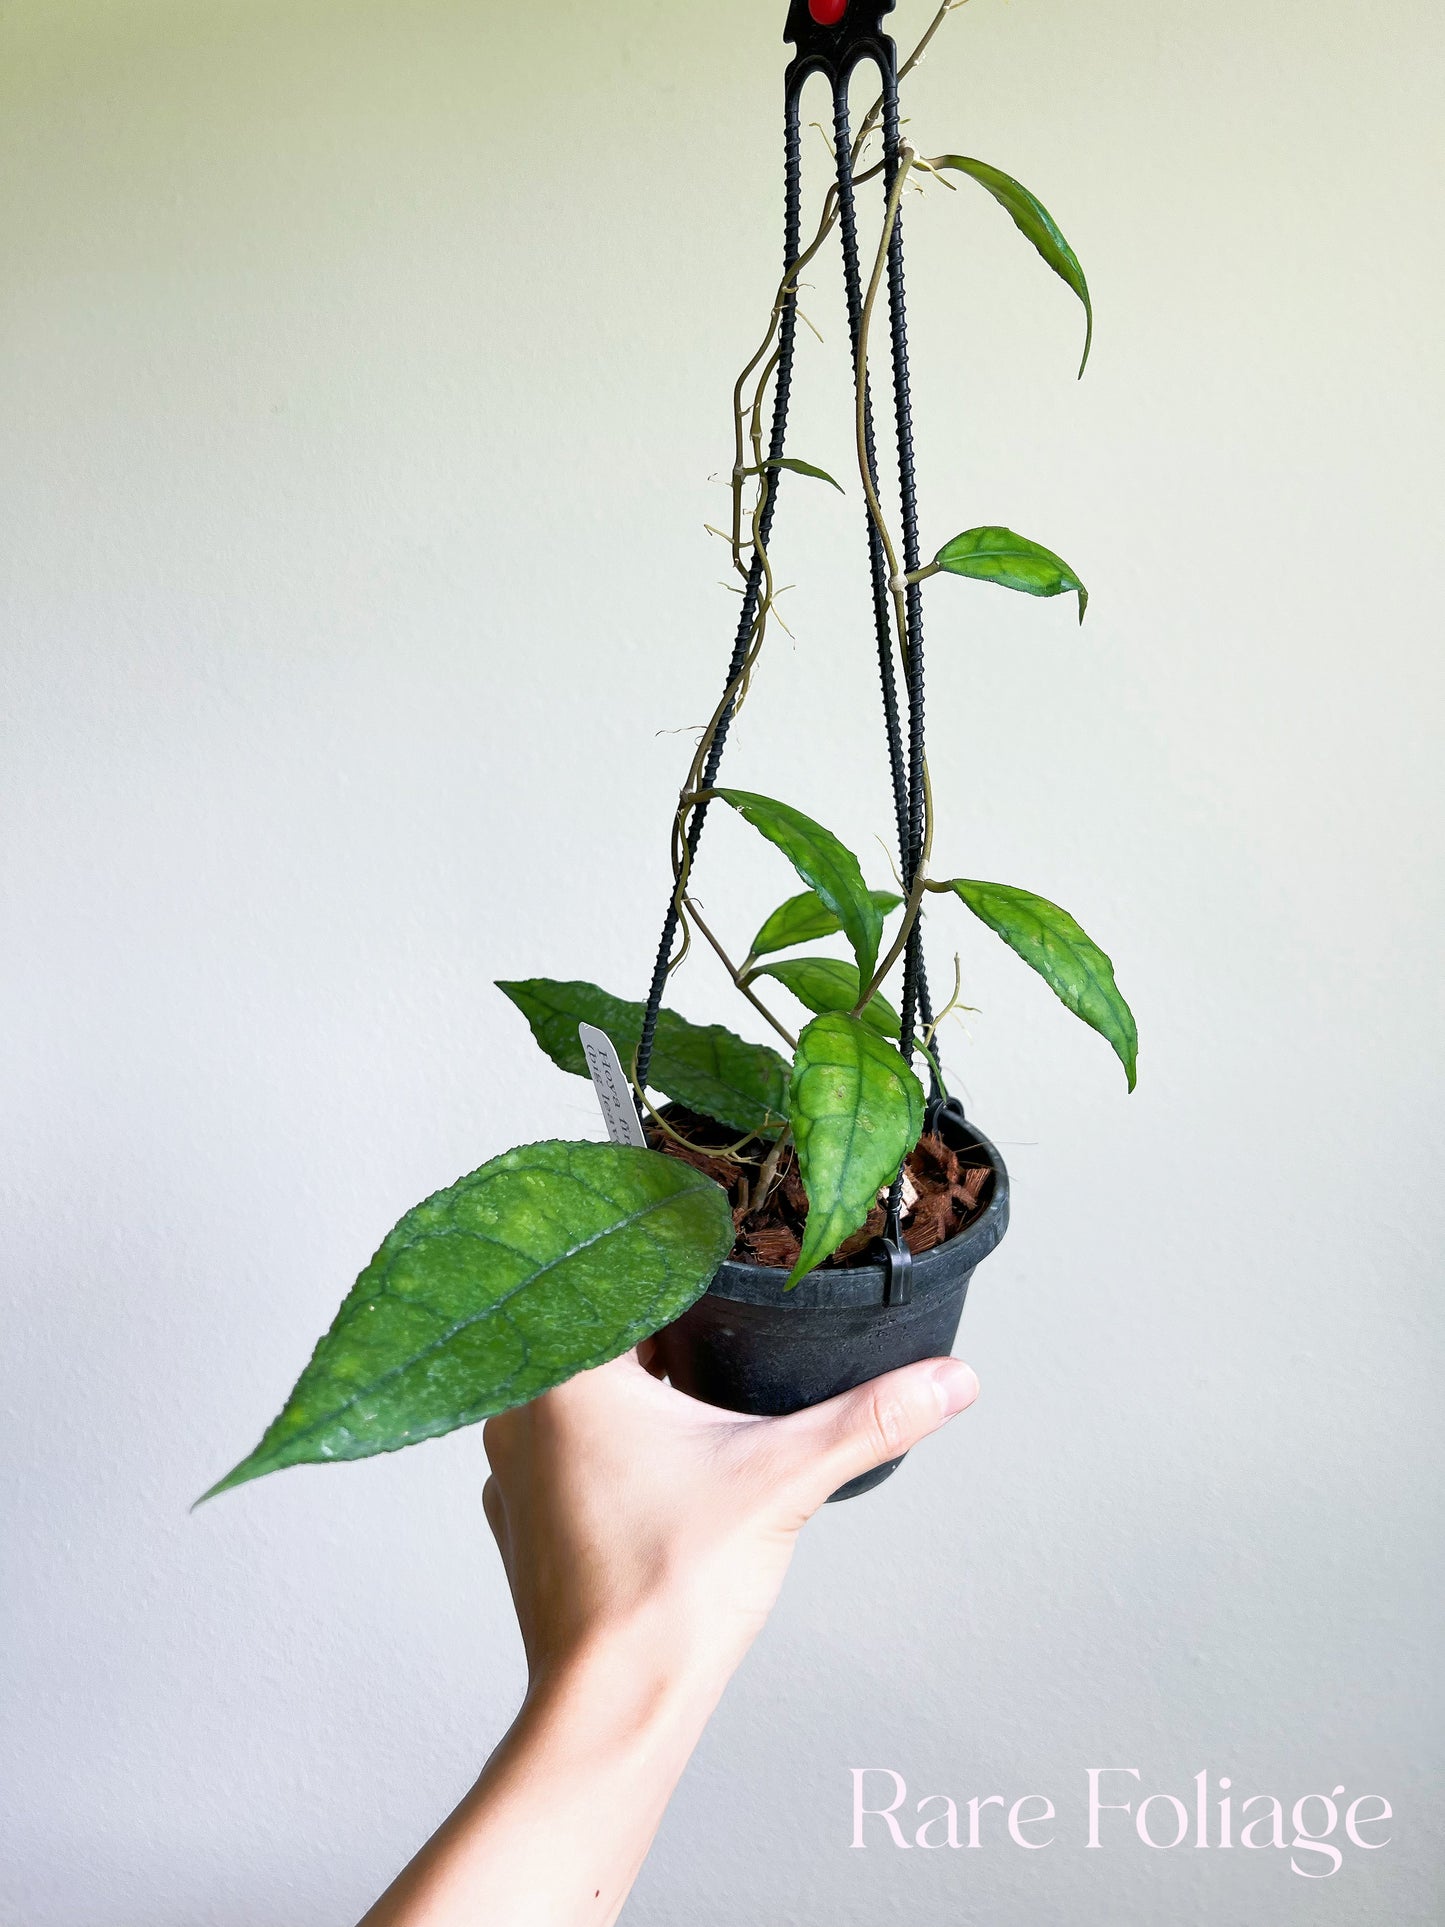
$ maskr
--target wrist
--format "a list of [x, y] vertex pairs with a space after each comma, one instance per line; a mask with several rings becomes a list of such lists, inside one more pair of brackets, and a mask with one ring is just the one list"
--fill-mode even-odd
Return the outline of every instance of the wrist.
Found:
[[535, 1669], [528, 1688], [527, 1702], [550, 1705], [560, 1700], [585, 1713], [614, 1718], [654, 1721], [699, 1707], [710, 1713], [734, 1669], [700, 1643], [677, 1635], [675, 1627], [653, 1624], [648, 1614], [594, 1630], [563, 1655]]
[[603, 1749], [615, 1744], [666, 1743], [674, 1738], [689, 1749], [719, 1700], [735, 1665], [685, 1634], [679, 1638], [675, 1615], [647, 1612], [595, 1629], [565, 1652], [534, 1667], [520, 1720], [542, 1729], [564, 1733], [581, 1747]]

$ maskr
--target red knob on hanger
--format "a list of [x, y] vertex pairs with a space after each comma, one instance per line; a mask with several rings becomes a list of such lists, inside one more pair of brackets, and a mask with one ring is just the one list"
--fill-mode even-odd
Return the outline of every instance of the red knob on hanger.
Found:
[[825, 27], [837, 25], [842, 19], [847, 10], [848, 0], [809, 0], [809, 12], [813, 20], [818, 24]]

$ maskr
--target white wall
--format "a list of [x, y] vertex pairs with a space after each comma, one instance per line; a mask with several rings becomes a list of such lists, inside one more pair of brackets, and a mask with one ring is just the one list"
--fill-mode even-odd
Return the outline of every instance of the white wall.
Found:
[[[477, 1502], [484, 1461], [474, 1432], [363, 1467], [288, 1473], [188, 1517], [188, 1501], [255, 1439], [378, 1236], [418, 1197], [517, 1140], [598, 1130], [588, 1092], [542, 1063], [491, 978], [575, 972], [639, 995], [657, 934], [670, 797], [719, 679], [736, 605], [716, 586], [728, 392], [776, 275], [782, 0], [534, 8], [448, 0], [12, 0], [0, 13], [0, 258], [4, 258], [0, 1177], [6, 1229], [5, 1927], [318, 1927], [351, 1919], [467, 1782], [516, 1703], [520, 1656]], [[986, 933], [934, 916], [935, 973], [963, 946], [972, 1017], [952, 1063], [1015, 1173], [1015, 1229], [977, 1281], [959, 1344], [985, 1382], [981, 1405], [875, 1498], [826, 1515], [680, 1792], [627, 1919], [715, 1927], [1157, 1927], [1158, 1922], [1421, 1923], [1438, 1918], [1440, 1720], [1428, 1643], [1438, 1599], [1440, 1120], [1440, 9], [1425, 2], [973, 0], [912, 90], [919, 144], [983, 154], [1037, 187], [1082, 253], [1097, 295], [1096, 357], [1078, 388], [1079, 311], [981, 194], [931, 195], [907, 216], [926, 535], [1006, 520], [1075, 559], [1095, 594], [1082, 636], [1066, 608], [947, 582], [931, 586], [932, 744], [945, 866], [1025, 883], [1070, 905], [1113, 953], [1144, 1033], [1141, 1090]], [[856, 500], [792, 487], [777, 532], [790, 612], [727, 765], [735, 780], [784, 793], [872, 851], [888, 830]], [[1201, 1767], [1250, 1792], [1381, 1791], [1398, 1811], [1393, 1845], [1308, 1883], [1277, 1853], [1080, 1851], [1084, 1769], [1136, 1765], [1150, 1788], [1186, 1792]], [[848, 1852], [848, 1767], [891, 1764], [920, 1792], [1052, 1794], [1061, 1841], [1045, 1854]], [[814, 276], [795, 448], [841, 475], [850, 465], [840, 306], [831, 261]], [[706, 898], [739, 931], [788, 889], [736, 825], [706, 844]], [[696, 1016], [732, 1014], [701, 960], [677, 989]]]

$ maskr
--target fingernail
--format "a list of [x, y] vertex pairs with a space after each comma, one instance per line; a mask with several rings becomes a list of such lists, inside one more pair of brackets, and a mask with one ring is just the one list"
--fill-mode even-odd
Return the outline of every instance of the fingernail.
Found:
[[971, 1367], [959, 1360], [949, 1359], [939, 1364], [934, 1373], [934, 1381], [938, 1391], [944, 1420], [950, 1419], [971, 1405], [978, 1396], [980, 1388], [977, 1376]]

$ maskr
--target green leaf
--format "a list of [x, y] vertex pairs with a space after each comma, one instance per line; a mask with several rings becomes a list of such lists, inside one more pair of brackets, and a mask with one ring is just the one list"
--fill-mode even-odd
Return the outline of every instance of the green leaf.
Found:
[[[822, 957], [806, 957], [786, 960], [765, 967], [754, 974], [777, 980], [812, 1012], [853, 1011], [861, 991], [857, 967], [845, 960]], [[900, 1017], [881, 995], [875, 994], [860, 1019], [881, 1035], [897, 1040], [900, 1034]]]
[[[785, 1115], [788, 1068], [784, 1059], [765, 1045], [747, 1042], [722, 1026], [697, 1026], [665, 1008], [659, 1015], [648, 1081], [653, 1089], [739, 1132], [776, 1131]], [[578, 1022], [590, 1022], [610, 1035], [625, 1068], [631, 1066], [640, 1038], [645, 1006], [615, 998], [590, 982], [535, 979], [497, 984], [526, 1017], [537, 1042], [559, 1067], [580, 1077], [589, 1075], [578, 1035]]]
[[1050, 597], [1077, 591], [1081, 625], [1088, 605], [1088, 591], [1066, 562], [1045, 547], [1000, 526], [984, 526], [961, 533], [940, 550], [934, 560], [934, 568], [968, 578], [990, 582], [1035, 596]]
[[785, 457], [770, 460], [756, 467], [750, 467], [742, 471], [747, 476], [757, 475], [767, 470], [781, 469], [823, 481], [842, 493], [846, 493], [834, 477], [821, 468], [797, 458]]
[[1093, 320], [1091, 300], [1083, 268], [1050, 214], [1030, 191], [1001, 171], [980, 161], [957, 155], [945, 155], [932, 161], [934, 167], [946, 167], [965, 173], [982, 185], [1009, 214], [1022, 234], [1031, 242], [1045, 262], [1077, 294], [1086, 312], [1086, 339], [1079, 374], [1081, 378], [1088, 360], [1092, 342]]
[[[802, 943], [816, 941], [837, 933], [842, 928], [838, 917], [823, 904], [815, 891], [809, 890], [787, 900], [768, 918], [755, 937], [750, 947], [750, 958], [761, 957]], [[892, 892], [870, 891], [869, 895], [882, 917], [901, 906], [903, 899]]]
[[254, 1451], [204, 1497], [295, 1464], [356, 1459], [399, 1449], [502, 1412], [618, 1355], [678, 1316], [701, 1295], [735, 1240], [730, 1206], [721, 1188], [692, 1168], [661, 1154], [608, 1144], [552, 1142], [512, 1150], [410, 1211], [392, 1231], [346, 1298], [282, 1411]]
[[834, 915], [853, 948], [862, 981], [870, 980], [876, 963], [884, 916], [865, 884], [856, 857], [827, 830], [792, 807], [755, 793], [723, 788], [713, 793], [733, 808], [788, 856], [801, 877]]
[[1088, 936], [1069, 913], [1048, 900], [1013, 886], [958, 879], [941, 886], [954, 891], [964, 903], [1044, 978], [1067, 1007], [1109, 1041], [1123, 1065], [1131, 1093], [1137, 1082], [1138, 1032], [1132, 1012], [1116, 986], [1111, 960]]
[[809, 1202], [800, 1257], [787, 1283], [789, 1289], [826, 1258], [865, 1221], [881, 1186], [891, 1183], [922, 1132], [925, 1102], [922, 1086], [896, 1049], [866, 1024], [845, 1014], [834, 1013], [818, 1017], [801, 1035], [794, 1064], [789, 1106], [802, 1178]]

